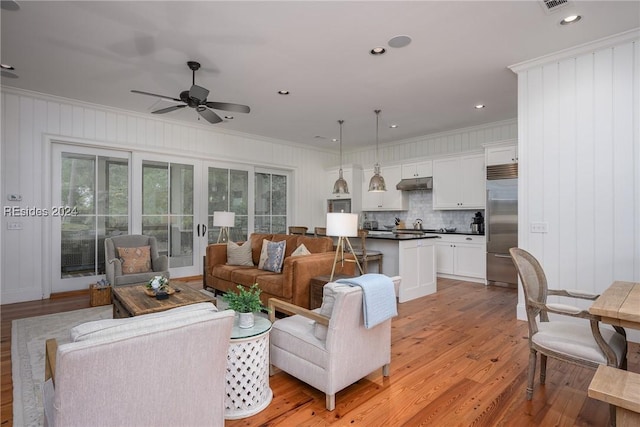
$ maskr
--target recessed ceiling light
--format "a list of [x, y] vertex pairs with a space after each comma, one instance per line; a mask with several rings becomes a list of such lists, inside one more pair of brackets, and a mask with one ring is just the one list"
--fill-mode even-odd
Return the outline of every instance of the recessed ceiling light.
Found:
[[411, 43], [412, 39], [409, 36], [405, 35], [399, 35], [390, 39], [388, 43], [389, 46], [395, 48], [399, 48], [404, 47]]
[[287, 90], [280, 90], [279, 89], [278, 94], [283, 95], [288, 95], [291, 93]]
[[581, 16], [579, 15], [573, 15], [565, 17], [562, 21], [561, 19], [560, 23], [562, 25], [568, 25], [572, 23], [578, 22], [581, 18]]
[[234, 116], [225, 115], [224, 118], [227, 119], [231, 120], [234, 119]]
[[388, 128], [395, 129], [399, 127], [397, 124], [392, 124], [388, 126], [390, 127]]
[[379, 47], [375, 47], [374, 48], [370, 50], [370, 54], [373, 55], [381, 55], [385, 53], [386, 51], [387, 50], [383, 47]]
[[15, 68], [13, 66], [5, 64], [0, 64], [0, 68], [2, 69], [9, 70], [15, 70]]
[[334, 142], [338, 142], [338, 139], [336, 138], [332, 138], [332, 140], [330, 141]]
[[477, 104], [476, 106], [475, 104], [475, 109], [481, 109], [485, 108], [485, 105], [483, 104]]

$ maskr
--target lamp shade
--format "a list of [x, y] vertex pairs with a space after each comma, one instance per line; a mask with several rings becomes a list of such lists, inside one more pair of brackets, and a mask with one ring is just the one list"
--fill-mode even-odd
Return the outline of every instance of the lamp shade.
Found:
[[358, 214], [346, 213], [327, 213], [327, 217], [326, 232], [328, 236], [354, 237], [358, 236]]
[[213, 226], [224, 227], [234, 227], [235, 216], [235, 212], [218, 211], [214, 211]]

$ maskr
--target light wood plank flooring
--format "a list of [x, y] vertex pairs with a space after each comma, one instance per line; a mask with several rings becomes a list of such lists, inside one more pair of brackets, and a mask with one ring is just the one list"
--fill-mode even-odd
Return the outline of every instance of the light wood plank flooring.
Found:
[[[528, 355], [526, 322], [515, 320], [517, 293], [514, 289], [490, 287], [467, 282], [439, 279], [437, 294], [398, 305], [400, 315], [392, 322], [392, 361], [390, 378], [383, 378], [378, 371], [337, 394], [335, 412], [325, 411], [323, 394], [285, 373], [271, 377], [271, 385], [274, 395], [273, 401], [266, 410], [250, 418], [226, 422], [226, 426], [342, 426], [351, 425], [374, 426], [470, 426], [608, 426], [608, 405], [587, 397], [586, 391], [595, 371], [559, 362], [549, 358], [546, 387], [536, 386], [533, 400], [528, 402], [524, 399]], [[54, 299], [1, 306], [1, 411], [0, 426], [12, 426], [11, 323], [14, 319], [89, 307], [88, 293], [77, 293]], [[630, 370], [640, 373], [640, 345], [631, 343], [628, 356]], [[201, 278], [185, 284], [201, 289]]]

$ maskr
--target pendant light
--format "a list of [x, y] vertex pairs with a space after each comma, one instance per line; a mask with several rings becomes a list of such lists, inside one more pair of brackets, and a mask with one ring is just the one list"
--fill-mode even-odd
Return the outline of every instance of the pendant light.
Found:
[[368, 192], [386, 192], [386, 185], [384, 179], [380, 173], [380, 166], [378, 162], [379, 128], [379, 115], [382, 110], [374, 110], [376, 117], [376, 162], [374, 166], [374, 174], [371, 179], [369, 185]]
[[340, 162], [339, 177], [334, 184], [333, 190], [333, 194], [349, 194], [348, 186], [346, 181], [343, 176], [342, 161], [342, 127], [345, 120], [338, 120], [340, 127]]

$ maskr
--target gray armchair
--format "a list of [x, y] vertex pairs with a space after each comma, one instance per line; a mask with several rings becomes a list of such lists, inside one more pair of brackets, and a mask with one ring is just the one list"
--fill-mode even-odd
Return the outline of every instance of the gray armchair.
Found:
[[[113, 286], [125, 285], [146, 282], [155, 276], [160, 275], [169, 278], [169, 265], [167, 256], [158, 254], [157, 242], [155, 237], [143, 235], [122, 235], [105, 238], [105, 268], [107, 281]], [[141, 247], [144, 246], [150, 246], [151, 268], [151, 272], [123, 274], [122, 263], [116, 248], [128, 248]]]

